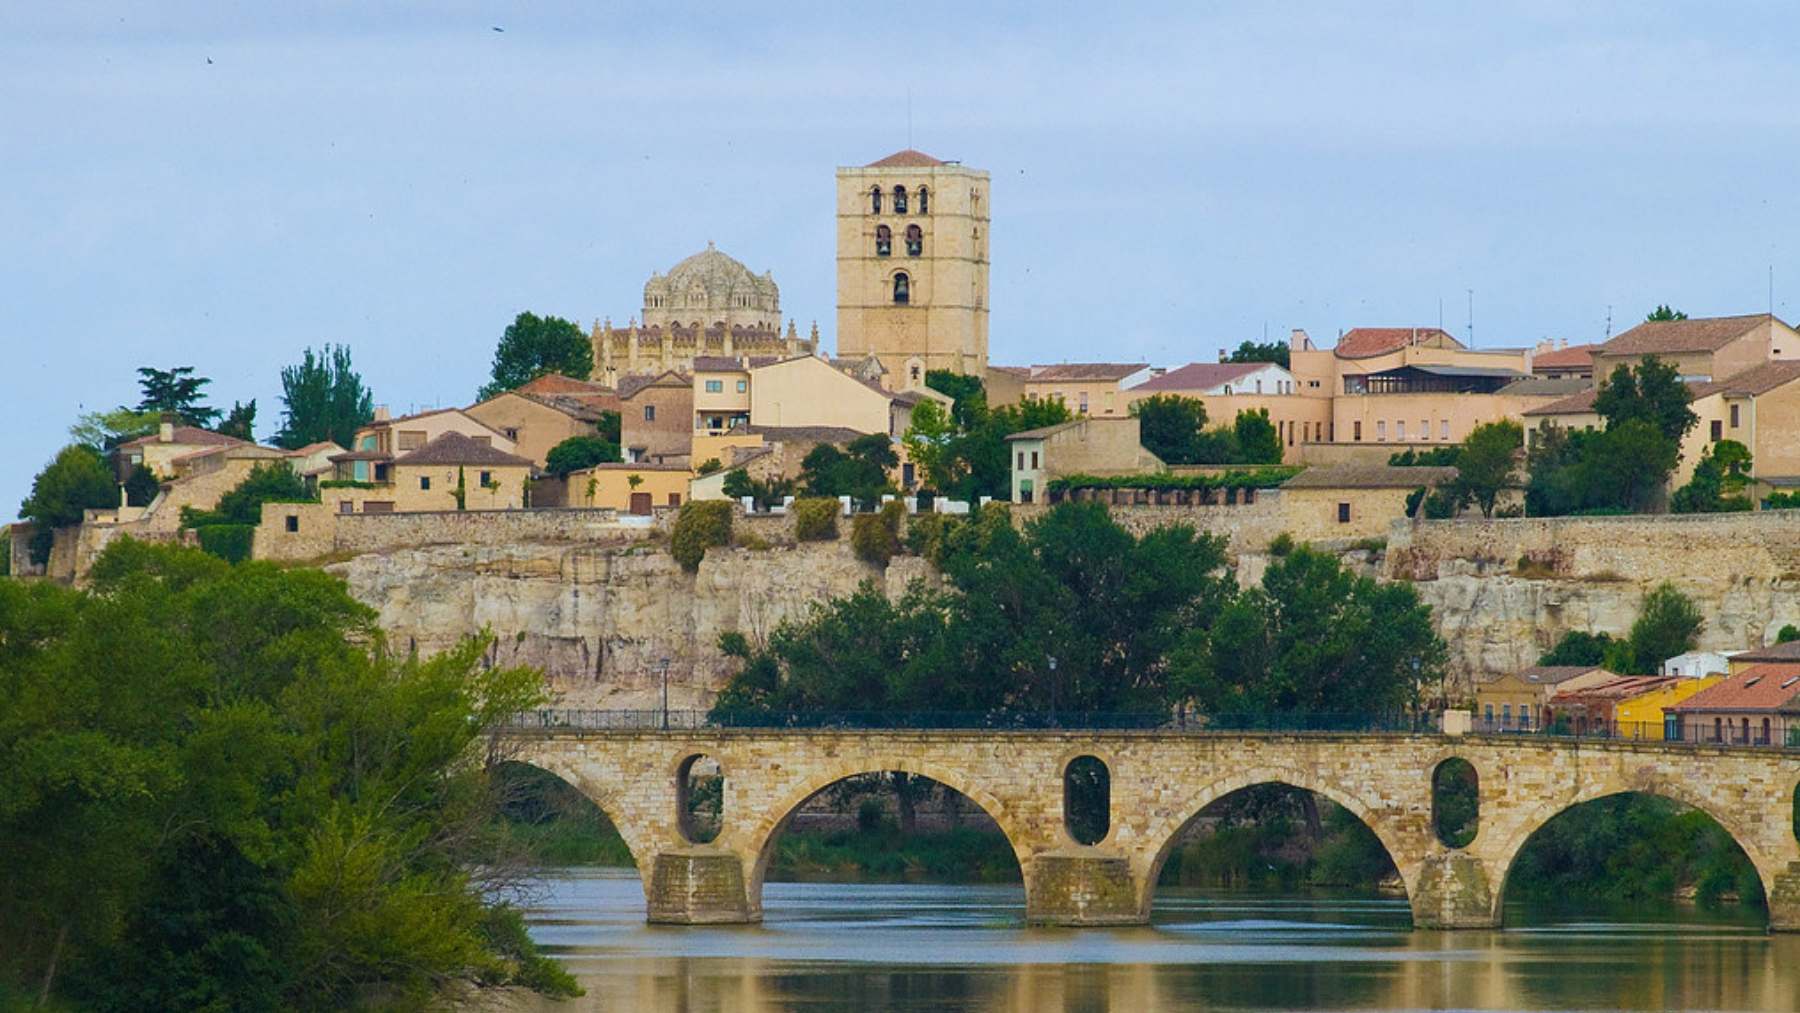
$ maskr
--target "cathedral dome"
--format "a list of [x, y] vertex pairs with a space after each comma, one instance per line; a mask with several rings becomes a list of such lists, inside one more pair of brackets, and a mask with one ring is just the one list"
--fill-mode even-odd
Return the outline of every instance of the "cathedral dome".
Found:
[[709, 242], [706, 249], [682, 260], [665, 275], [653, 275], [645, 287], [646, 309], [669, 309], [717, 314], [737, 310], [756, 310], [779, 314], [779, 289], [770, 274], [756, 275], [741, 262], [718, 250]]

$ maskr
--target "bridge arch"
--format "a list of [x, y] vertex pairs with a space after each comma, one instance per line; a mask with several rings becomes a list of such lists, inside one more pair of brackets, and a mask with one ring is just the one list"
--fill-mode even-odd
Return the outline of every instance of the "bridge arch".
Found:
[[640, 831], [637, 821], [629, 819], [615, 792], [610, 791], [570, 767], [546, 758], [528, 755], [497, 757], [490, 766], [490, 777], [499, 767], [512, 766], [534, 769], [550, 775], [568, 785], [594, 805], [621, 837], [634, 865], [641, 873], [648, 874], [647, 857], [654, 855], [656, 848]]
[[773, 856], [775, 844], [794, 816], [805, 803], [832, 786], [853, 777], [897, 771], [929, 779], [956, 791], [979, 807], [1000, 828], [1022, 872], [1027, 868], [1028, 851], [1020, 843], [1027, 839], [1017, 818], [997, 797], [979, 787], [974, 779], [965, 772], [935, 763], [892, 757], [873, 761], [846, 763], [808, 779], [781, 796], [748, 826], [738, 822], [732, 830], [742, 849], [753, 855], [746, 888], [751, 905], [759, 911], [767, 868]]
[[1266, 765], [1235, 772], [1204, 786], [1175, 808], [1173, 814], [1148, 826], [1143, 837], [1147, 845], [1155, 849], [1142, 873], [1139, 914], [1148, 920], [1157, 883], [1163, 868], [1185, 831], [1214, 803], [1244, 789], [1267, 784], [1277, 784], [1322, 795], [1350, 812], [1374, 834], [1398, 870], [1410, 903], [1418, 890], [1419, 862], [1398, 829], [1387, 818], [1350, 791], [1312, 773], [1295, 767]]

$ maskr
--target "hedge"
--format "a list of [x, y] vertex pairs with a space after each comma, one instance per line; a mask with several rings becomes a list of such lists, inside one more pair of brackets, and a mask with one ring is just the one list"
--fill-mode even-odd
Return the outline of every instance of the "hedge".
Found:
[[825, 497], [798, 498], [792, 505], [795, 522], [795, 538], [801, 541], [816, 541], [833, 540], [838, 538], [837, 517], [842, 505], [838, 499]]
[[852, 522], [851, 544], [858, 557], [875, 565], [885, 567], [899, 548], [899, 528], [905, 511], [901, 503], [897, 500], [886, 503], [877, 513], [855, 515]]
[[256, 525], [244, 524], [209, 524], [194, 529], [202, 549], [206, 552], [234, 564], [250, 558]]
[[1279, 486], [1302, 471], [1300, 467], [1268, 466], [1251, 469], [1230, 471], [1219, 474], [1180, 475], [1166, 472], [1115, 476], [1097, 476], [1078, 474], [1055, 478], [1048, 483], [1048, 491], [1059, 494], [1083, 489], [1172, 491], [1258, 488], [1271, 488]]
[[681, 506], [671, 533], [670, 550], [675, 559], [687, 570], [695, 572], [709, 547], [728, 545], [731, 539], [732, 523], [731, 503], [727, 501], [690, 501]]

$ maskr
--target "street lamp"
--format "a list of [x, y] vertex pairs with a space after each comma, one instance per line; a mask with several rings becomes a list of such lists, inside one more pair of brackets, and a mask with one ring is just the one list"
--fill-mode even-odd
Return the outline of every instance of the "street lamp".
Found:
[[666, 732], [669, 728], [668, 672], [670, 660], [667, 656], [661, 658], [659, 663], [661, 679], [662, 715], [662, 729]]

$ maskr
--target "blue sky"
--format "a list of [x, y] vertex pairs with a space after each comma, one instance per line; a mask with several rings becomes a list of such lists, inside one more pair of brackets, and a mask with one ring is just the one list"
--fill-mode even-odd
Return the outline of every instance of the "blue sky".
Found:
[[914, 147], [992, 171], [992, 353], [999, 363], [1133, 358], [1174, 365], [1298, 326], [1327, 341], [1352, 325], [1436, 325], [1465, 335], [1470, 288], [1477, 346], [1596, 340], [1665, 301], [1696, 315], [1766, 310], [1771, 265], [1778, 315], [1800, 316], [1800, 75], [1790, 53], [1800, 14], [1784, 4], [1352, 4], [984, 5], [921, 2], [902, 5], [645, 5], [462, 3], [403, 5], [19, 3], [0, 11], [0, 413], [0, 517], [9, 517], [80, 411], [136, 401], [135, 366], [192, 364], [214, 379], [214, 401], [257, 398], [260, 437], [279, 426], [279, 371], [309, 345], [348, 342], [377, 399], [397, 410], [467, 401], [484, 377], [498, 333], [519, 309], [622, 324], [638, 310], [645, 277], [711, 242], [780, 282], [784, 314], [834, 340], [833, 170], [906, 147], [909, 90]]

